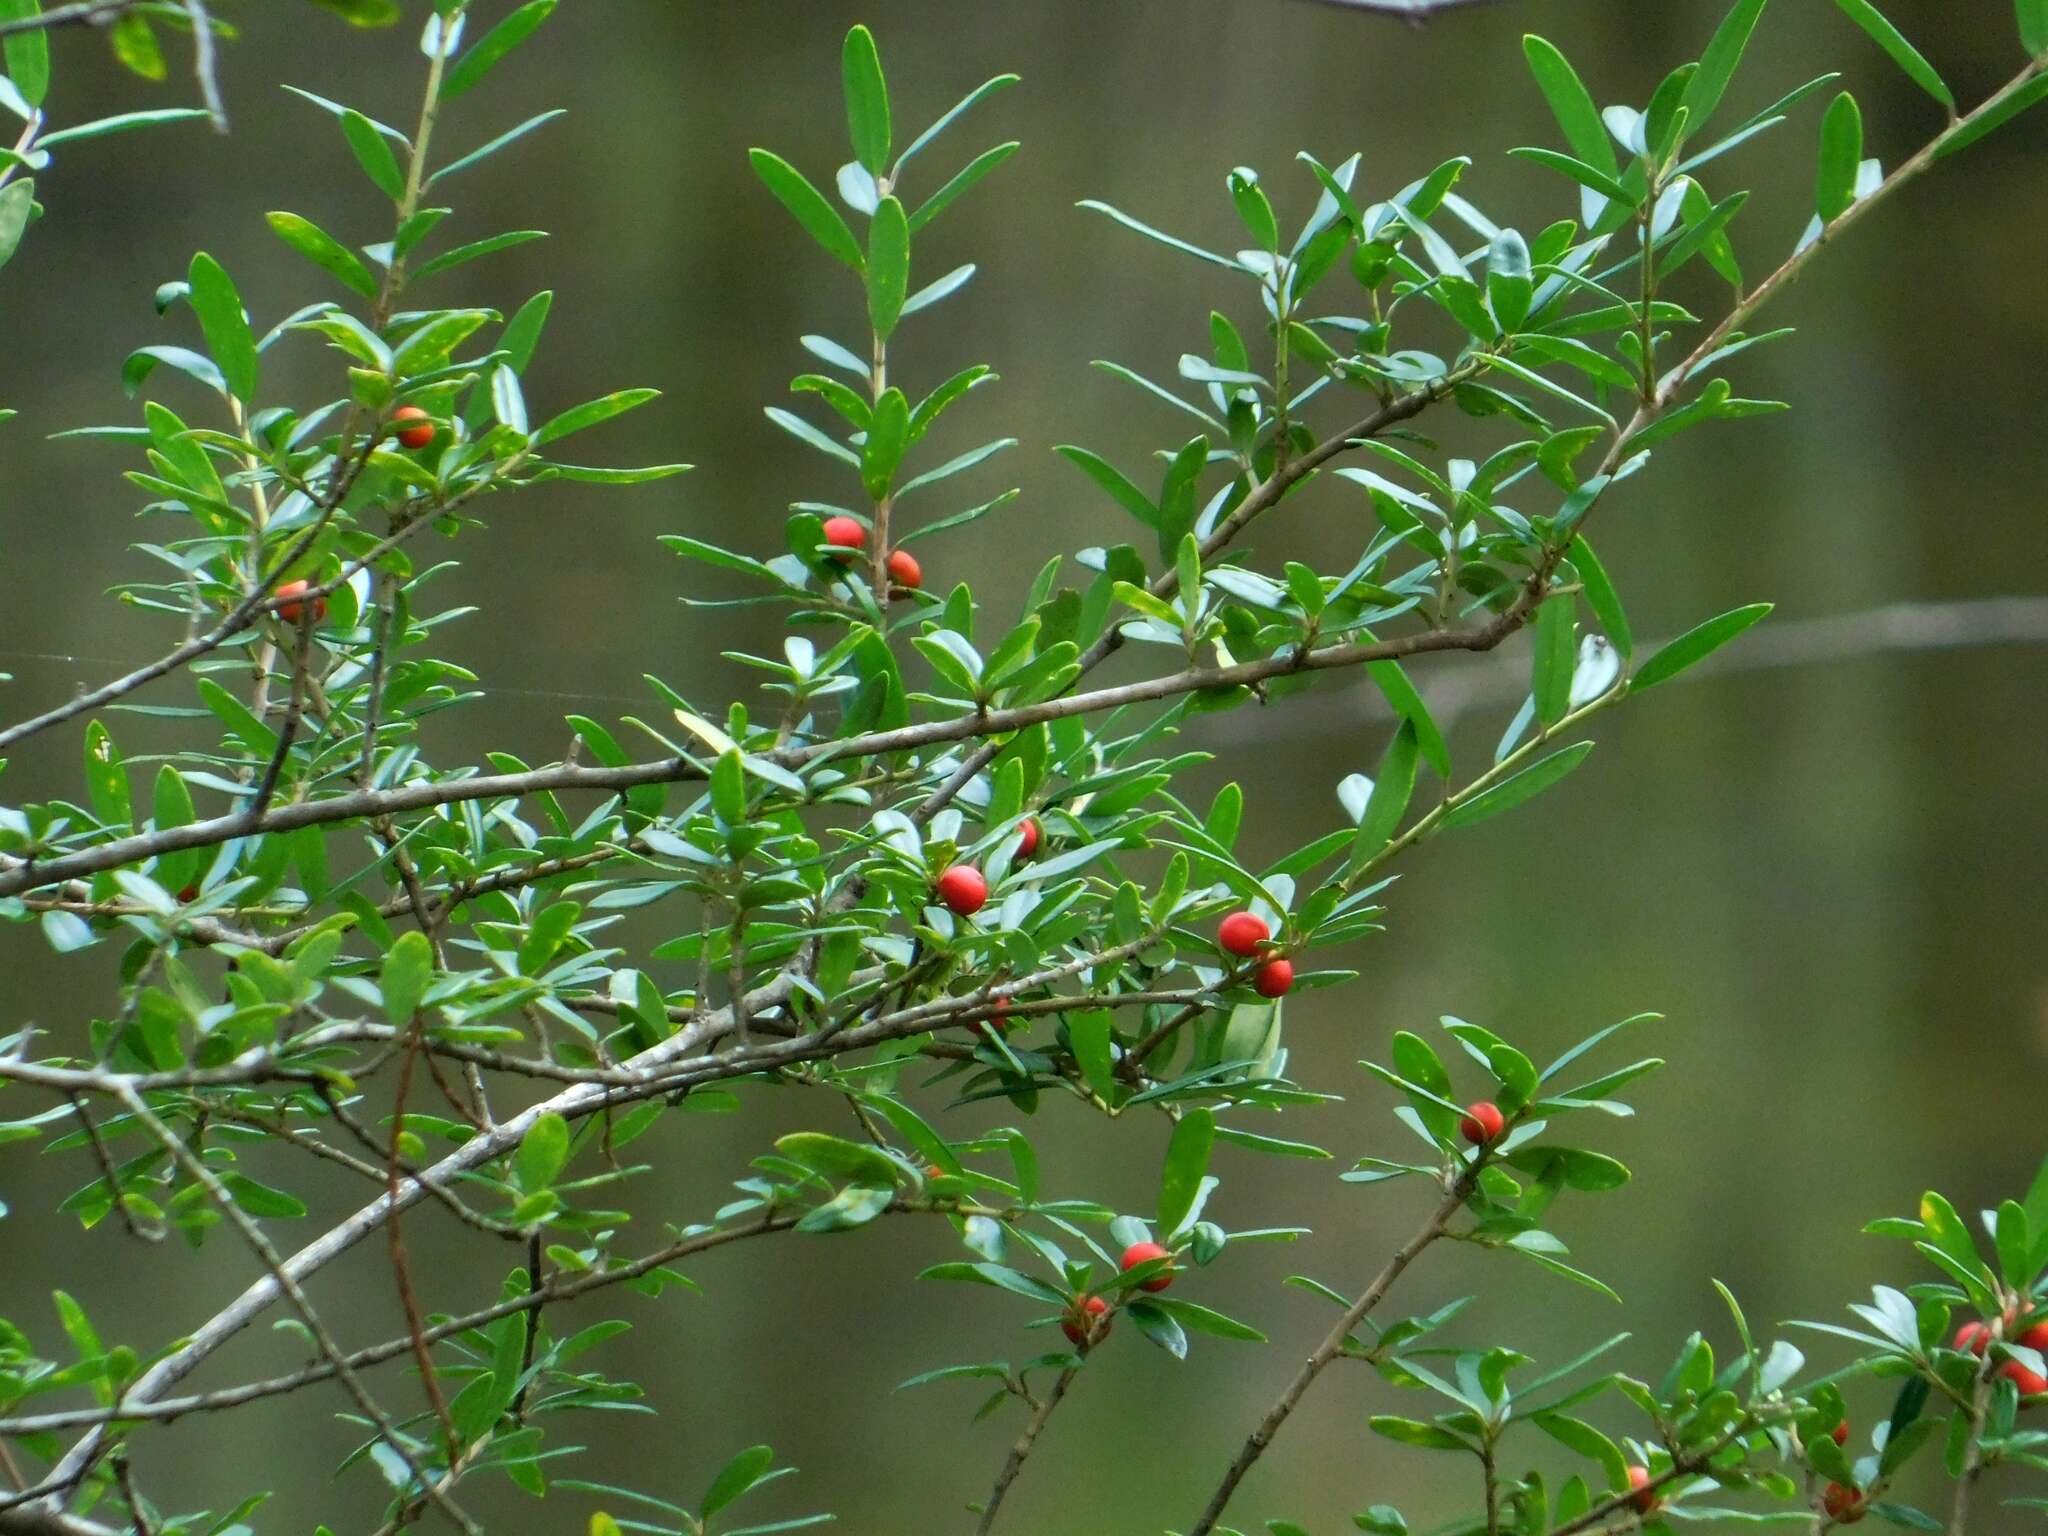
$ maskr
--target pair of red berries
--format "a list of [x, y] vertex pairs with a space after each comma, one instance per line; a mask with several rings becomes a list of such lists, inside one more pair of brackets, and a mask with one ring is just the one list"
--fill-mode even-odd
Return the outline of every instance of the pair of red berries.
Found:
[[[1260, 953], [1270, 941], [1271, 929], [1263, 919], [1248, 910], [1239, 909], [1225, 916], [1219, 926], [1218, 945], [1227, 953], [1244, 959]], [[1294, 974], [1292, 962], [1282, 956], [1266, 960], [1253, 971], [1253, 985], [1259, 995], [1271, 999], [1280, 998], [1292, 989]]]
[[1071, 1344], [1078, 1347], [1093, 1341], [1098, 1342], [1107, 1337], [1112, 1323], [1106, 1317], [1110, 1310], [1109, 1304], [1100, 1296], [1075, 1297], [1061, 1321], [1062, 1332]]
[[[867, 530], [858, 520], [850, 516], [839, 515], [825, 520], [823, 530], [826, 546], [836, 550], [857, 551], [866, 548]], [[915, 591], [922, 586], [921, 566], [907, 550], [898, 548], [891, 551], [887, 560], [887, 569], [893, 584], [899, 588]]]
[[[1109, 1303], [1099, 1295], [1076, 1296], [1061, 1319], [1061, 1329], [1068, 1341], [1077, 1347], [1106, 1338], [1111, 1327]], [[1146, 1241], [1130, 1244], [1119, 1258], [1119, 1269], [1127, 1272], [1147, 1263], [1171, 1258], [1170, 1251], [1158, 1243]], [[1163, 1292], [1172, 1284], [1172, 1271], [1169, 1267], [1140, 1283], [1138, 1288], [1149, 1293]]]
[[[2022, 1398], [2048, 1393], [2048, 1378], [2015, 1360], [2006, 1360], [1999, 1365], [1994, 1374], [2012, 1381]], [[1984, 1322], [1973, 1320], [1962, 1325], [1954, 1337], [1954, 1348], [1983, 1357], [1993, 1339], [1992, 1330]], [[2014, 1342], [2037, 1351], [2048, 1351], [2048, 1318], [2032, 1323], [2017, 1333]], [[2008, 1329], [2018, 1322], [2017, 1318], [2009, 1313], [2005, 1321]]]
[[1459, 1123], [1460, 1135], [1473, 1146], [1489, 1146], [1500, 1137], [1505, 1127], [1505, 1117], [1497, 1105], [1490, 1101], [1479, 1101], [1469, 1106]]

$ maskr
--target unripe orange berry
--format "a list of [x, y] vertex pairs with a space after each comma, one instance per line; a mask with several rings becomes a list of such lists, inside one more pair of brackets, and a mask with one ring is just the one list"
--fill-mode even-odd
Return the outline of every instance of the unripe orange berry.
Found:
[[[1169, 1250], [1156, 1242], [1144, 1241], [1129, 1245], [1120, 1257], [1119, 1269], [1126, 1272], [1146, 1263], [1171, 1257]], [[1163, 1292], [1172, 1285], [1173, 1275], [1170, 1266], [1140, 1284], [1139, 1289], [1149, 1293]]]
[[907, 551], [899, 548], [891, 551], [887, 560], [887, 569], [892, 582], [898, 588], [914, 591], [920, 588], [922, 583], [921, 567], [915, 558]]
[[1248, 910], [1238, 910], [1227, 915], [1219, 925], [1218, 938], [1219, 947], [1229, 954], [1247, 958], [1258, 952], [1260, 946], [1270, 938], [1271, 930], [1263, 919]]
[[1492, 1101], [1480, 1101], [1469, 1106], [1459, 1125], [1460, 1132], [1464, 1139], [1475, 1146], [1486, 1146], [1499, 1138], [1505, 1125], [1504, 1115]]
[[980, 910], [988, 899], [987, 880], [978, 869], [969, 864], [956, 864], [945, 870], [937, 880], [937, 893], [945, 905], [958, 916], [969, 916]]
[[398, 407], [392, 414], [392, 423], [414, 423], [397, 428], [395, 435], [400, 445], [410, 450], [423, 449], [432, 443], [436, 434], [436, 428], [430, 414], [421, 407], [409, 404]]

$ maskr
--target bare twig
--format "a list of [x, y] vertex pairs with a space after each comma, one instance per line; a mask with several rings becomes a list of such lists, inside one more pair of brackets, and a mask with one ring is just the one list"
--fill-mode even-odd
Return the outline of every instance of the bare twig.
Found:
[[1314, 1350], [1247, 1438], [1227, 1470], [1199, 1520], [1189, 1530], [1188, 1536], [1210, 1536], [1240, 1482], [1268, 1447], [1321, 1372], [1345, 1351], [1347, 1338], [1372, 1311], [1412, 1261], [1441, 1236], [1470, 1193], [1481, 1160], [1475, 1159], [1456, 1179], [1420, 1229], [1399, 1248]]

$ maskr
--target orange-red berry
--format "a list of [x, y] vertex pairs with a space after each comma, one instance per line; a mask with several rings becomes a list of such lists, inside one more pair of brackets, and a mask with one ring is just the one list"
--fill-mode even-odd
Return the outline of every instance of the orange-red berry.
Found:
[[2030, 1397], [2048, 1392], [2048, 1378], [2037, 1373], [2015, 1360], [2007, 1359], [1998, 1368], [1996, 1374], [2014, 1383], [2021, 1397]]
[[[1119, 1269], [1126, 1272], [1152, 1261], [1170, 1259], [1170, 1251], [1156, 1242], [1144, 1241], [1129, 1245], [1120, 1257]], [[1172, 1285], [1173, 1275], [1170, 1267], [1160, 1271], [1140, 1284], [1139, 1289], [1149, 1293], [1163, 1292]]]
[[840, 515], [824, 520], [823, 533], [826, 544], [835, 550], [856, 551], [864, 548], [866, 541], [866, 529], [858, 520], [850, 516]]
[[1990, 1341], [1990, 1330], [1982, 1321], [1972, 1320], [1961, 1325], [1954, 1338], [1953, 1347], [1959, 1351], [1967, 1351], [1978, 1356], [1983, 1356]]
[[[276, 611], [280, 619], [289, 624], [296, 624], [300, 621], [305, 604], [298, 601], [287, 601], [279, 604]], [[279, 585], [275, 593], [276, 597], [283, 599], [294, 598], [308, 591], [309, 583], [303, 579]], [[312, 603], [313, 620], [316, 624], [325, 620], [327, 613], [327, 600], [322, 596], [314, 599]]]
[[945, 905], [957, 915], [968, 916], [978, 912], [986, 903], [989, 893], [986, 879], [980, 871], [972, 865], [956, 864], [945, 870], [937, 880], [937, 893]]
[[1281, 997], [1291, 990], [1294, 980], [1294, 970], [1290, 960], [1279, 958], [1267, 962], [1258, 967], [1254, 974], [1254, 988], [1262, 997], [1273, 999]]
[[1110, 1323], [1102, 1320], [1109, 1311], [1108, 1303], [1101, 1297], [1092, 1295], [1084, 1298], [1077, 1298], [1061, 1321], [1062, 1331], [1071, 1344], [1079, 1346], [1088, 1342], [1092, 1331], [1098, 1342], [1108, 1334]]
[[2016, 1342], [2026, 1347], [2041, 1351], [2048, 1351], [2048, 1318], [2033, 1323], [2020, 1332], [2017, 1336]]
[[394, 434], [401, 445], [410, 450], [423, 449], [432, 443], [436, 434], [436, 428], [429, 413], [417, 405], [402, 405], [393, 412], [392, 423], [412, 423], [398, 428]]
[[1828, 1517], [1839, 1524], [1851, 1524], [1861, 1520], [1865, 1513], [1865, 1496], [1862, 1490], [1836, 1482], [1830, 1482], [1823, 1491], [1822, 1506]]
[[1650, 1486], [1652, 1479], [1649, 1470], [1644, 1466], [1632, 1464], [1627, 1467], [1627, 1479], [1633, 1492], [1630, 1501], [1639, 1512], [1646, 1514], [1653, 1512], [1657, 1507], [1659, 1502], [1656, 1492]]
[[1230, 954], [1246, 958], [1254, 954], [1270, 938], [1271, 930], [1264, 920], [1248, 910], [1238, 910], [1227, 915], [1219, 925], [1218, 938], [1219, 947]]
[[1018, 827], [1019, 841], [1015, 857], [1020, 858], [1029, 858], [1035, 854], [1042, 840], [1042, 829], [1039, 822], [1034, 818], [1025, 818]]
[[916, 590], [921, 587], [922, 579], [921, 567], [915, 558], [906, 550], [896, 549], [890, 552], [887, 561], [887, 570], [894, 586], [906, 590]]
[[1466, 1141], [1476, 1146], [1488, 1145], [1500, 1137], [1506, 1120], [1499, 1108], [1490, 1101], [1480, 1101], [1469, 1106], [1459, 1125], [1460, 1133]]
[[1848, 1422], [1845, 1420], [1837, 1424], [1831, 1432], [1831, 1437], [1839, 1447], [1846, 1445], [1850, 1434]]

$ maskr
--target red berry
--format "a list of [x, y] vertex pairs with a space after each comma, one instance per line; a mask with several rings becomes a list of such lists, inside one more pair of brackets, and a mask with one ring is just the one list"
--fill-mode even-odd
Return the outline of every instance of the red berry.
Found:
[[1092, 1331], [1097, 1342], [1106, 1337], [1110, 1327], [1110, 1323], [1099, 1321], [1110, 1311], [1107, 1303], [1101, 1296], [1089, 1296], [1085, 1298], [1077, 1298], [1061, 1321], [1061, 1329], [1071, 1344], [1078, 1346], [1088, 1343]]
[[1655, 1510], [1659, 1502], [1656, 1492], [1650, 1487], [1651, 1475], [1647, 1468], [1640, 1465], [1631, 1464], [1627, 1468], [1627, 1479], [1633, 1492], [1630, 1501], [1639, 1512], [1647, 1514]]
[[1254, 989], [1263, 997], [1272, 999], [1282, 997], [1291, 989], [1294, 979], [1293, 967], [1289, 959], [1279, 958], [1267, 962], [1258, 967], [1254, 974]]
[[1823, 1491], [1822, 1506], [1828, 1517], [1840, 1524], [1850, 1524], [1861, 1520], [1865, 1513], [1865, 1496], [1862, 1490], [1831, 1481]]
[[1219, 925], [1218, 944], [1227, 953], [1242, 957], [1250, 957], [1270, 938], [1271, 930], [1265, 921], [1249, 910], [1238, 910], [1227, 915]]
[[[1157, 1260], [1170, 1259], [1169, 1250], [1155, 1242], [1145, 1241], [1132, 1244], [1125, 1249], [1119, 1261], [1120, 1270], [1127, 1272], [1143, 1264]], [[1172, 1285], [1173, 1275], [1170, 1267], [1160, 1271], [1140, 1284], [1139, 1289], [1149, 1293], [1163, 1292]]]
[[951, 866], [942, 873], [937, 882], [937, 893], [946, 906], [957, 915], [968, 916], [980, 910], [988, 899], [987, 881], [980, 871], [972, 865], [960, 864]]
[[410, 422], [417, 424], [398, 428], [395, 434], [398, 441], [405, 448], [412, 450], [423, 449], [432, 443], [436, 434], [436, 428], [429, 413], [417, 405], [402, 405], [393, 412], [393, 423]]
[[1965, 1323], [1959, 1328], [1954, 1338], [1953, 1347], [1959, 1351], [1967, 1351], [1981, 1357], [1985, 1352], [1990, 1340], [1990, 1331], [1984, 1323], [1973, 1320]]
[[1845, 1446], [1849, 1437], [1849, 1426], [1846, 1419], [1837, 1424], [1831, 1432], [1831, 1436], [1838, 1446]]
[[999, 1035], [1007, 1035], [1018, 1023], [1010, 1015], [1009, 1003], [1006, 999], [995, 1002], [990, 1016], [976, 1024], [977, 1031], [992, 1039]]
[[1025, 818], [1018, 827], [1019, 841], [1015, 857], [1020, 858], [1029, 858], [1038, 850], [1042, 836], [1042, 830], [1039, 822], [1034, 818]]
[[2008, 1359], [1999, 1366], [1996, 1374], [2013, 1382], [2023, 1398], [2048, 1393], [2048, 1378], [2033, 1371], [2015, 1360]]
[[[305, 606], [299, 601], [288, 601], [280, 604], [276, 610], [280, 619], [289, 624], [298, 624]], [[274, 595], [279, 598], [293, 598], [307, 591], [310, 584], [303, 579], [279, 585]], [[327, 604], [325, 596], [314, 598], [312, 605], [314, 623], [322, 622], [327, 616]]]
[[200, 891], [199, 885], [195, 882], [186, 884], [177, 894], [177, 900], [182, 904], [190, 904], [198, 898]]
[[1486, 1146], [1499, 1138], [1505, 1125], [1504, 1115], [1492, 1101], [1480, 1101], [1469, 1106], [1459, 1125], [1460, 1132], [1464, 1139], [1475, 1146]]
[[2048, 1318], [2033, 1323], [2018, 1334], [2016, 1342], [2026, 1347], [2041, 1351], [2048, 1351]]
[[828, 518], [823, 525], [823, 534], [826, 544], [835, 550], [855, 551], [864, 548], [866, 541], [866, 529], [858, 520], [850, 516], [841, 515]]
[[927, 1179], [940, 1179], [948, 1176], [948, 1172], [941, 1165], [934, 1163], [926, 1164], [924, 1172]]
[[905, 549], [891, 550], [887, 560], [887, 569], [892, 582], [896, 587], [906, 590], [916, 590], [921, 587], [922, 579], [921, 568], [915, 558]]

